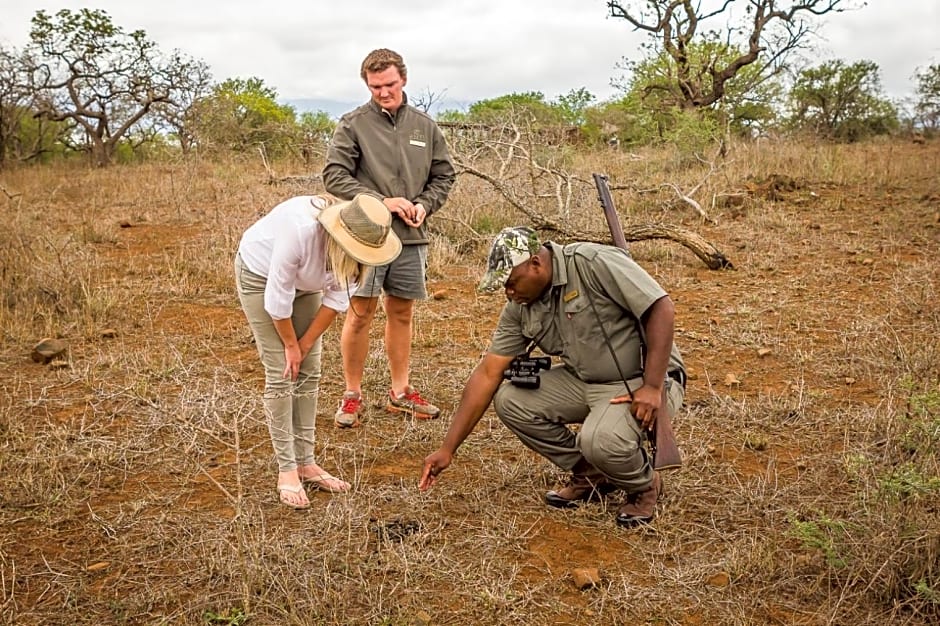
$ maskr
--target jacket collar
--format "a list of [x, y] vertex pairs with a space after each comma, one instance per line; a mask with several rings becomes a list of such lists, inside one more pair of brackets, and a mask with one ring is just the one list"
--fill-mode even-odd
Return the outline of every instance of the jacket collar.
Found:
[[552, 280], [551, 285], [543, 294], [538, 301], [550, 307], [551, 298], [559, 291], [559, 287], [567, 284], [568, 280], [567, 270], [564, 261], [563, 247], [551, 241], [547, 241], [542, 244], [547, 247], [550, 253], [552, 266]]
[[566, 285], [568, 281], [567, 269], [564, 260], [564, 254], [563, 247], [551, 241], [547, 241], [543, 244], [550, 250], [551, 254], [553, 272], [552, 281], [552, 288]]
[[402, 103], [394, 115], [380, 106], [371, 97], [367, 103], [371, 110], [393, 122], [397, 120], [402, 115], [404, 110], [409, 107], [407, 94], [403, 92], [403, 96]]

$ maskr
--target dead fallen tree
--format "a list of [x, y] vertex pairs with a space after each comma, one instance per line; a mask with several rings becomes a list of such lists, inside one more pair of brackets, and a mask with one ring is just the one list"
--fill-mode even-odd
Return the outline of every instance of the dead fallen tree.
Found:
[[[624, 235], [627, 242], [633, 242], [659, 239], [672, 241], [681, 245], [688, 249], [711, 270], [733, 269], [733, 264], [725, 255], [712, 244], [693, 231], [675, 225], [648, 223], [646, 224], [631, 224], [624, 228]], [[560, 235], [581, 241], [610, 244], [610, 236], [606, 233], [573, 232], [565, 230], [556, 230]], [[549, 226], [544, 226], [542, 230], [549, 231], [555, 230]]]
[[[458, 178], [478, 180], [486, 184], [468, 193], [476, 203], [496, 206], [508, 203], [516, 212], [525, 217], [528, 225], [540, 231], [555, 234], [560, 241], [575, 240], [610, 243], [610, 234], [593, 228], [603, 214], [599, 207], [593, 182], [580, 177], [557, 164], [563, 146], [543, 144], [538, 133], [530, 132], [524, 121], [511, 120], [496, 131], [490, 126], [486, 135], [468, 135], [451, 144]], [[697, 233], [684, 227], [665, 223], [638, 223], [620, 216], [624, 237], [629, 242], [662, 239], [674, 242], [688, 249], [711, 270], [734, 268], [731, 260], [713, 244]], [[457, 222], [463, 230], [478, 235], [469, 219], [451, 214], [446, 217], [442, 215], [437, 218]], [[701, 187], [716, 169], [710, 165], [708, 174], [688, 193], [677, 192], [688, 203], [688, 198]], [[712, 221], [699, 205], [698, 213], [707, 223]], [[499, 197], [486, 203], [478, 199], [486, 196], [492, 197], [492, 191]]]
[[[592, 204], [596, 204], [596, 197], [592, 197], [593, 184], [567, 172], [538, 163], [531, 156], [531, 151], [513, 142], [511, 155], [502, 161], [497, 175], [489, 173], [462, 155], [455, 158], [458, 176], [473, 177], [485, 182], [518, 212], [526, 217], [529, 225], [539, 231], [557, 234], [559, 239], [610, 243], [610, 234], [578, 226], [573, 210], [575, 204], [583, 204], [590, 196]], [[700, 235], [684, 227], [662, 223], [637, 223], [622, 219], [625, 241], [632, 242], [657, 239], [672, 241], [688, 249], [710, 269], [717, 270], [734, 268], [731, 260], [713, 244]], [[508, 163], [518, 157], [527, 162], [525, 177], [510, 177]], [[558, 218], [549, 217], [548, 207], [553, 204], [552, 211]], [[520, 179], [528, 184], [518, 184]], [[603, 215], [599, 209], [597, 215]]]

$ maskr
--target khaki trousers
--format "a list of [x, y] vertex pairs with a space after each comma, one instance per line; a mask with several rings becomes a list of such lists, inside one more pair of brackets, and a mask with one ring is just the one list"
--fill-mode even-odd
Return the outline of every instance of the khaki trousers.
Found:
[[[525, 389], [506, 383], [499, 388], [493, 402], [495, 412], [504, 424], [528, 447], [563, 469], [571, 470], [582, 457], [605, 475], [611, 483], [629, 493], [641, 492], [649, 488], [654, 473], [643, 443], [645, 435], [630, 411], [630, 404], [609, 404], [612, 398], [626, 394], [623, 382], [599, 383], [585, 383], [563, 367], [558, 366], [542, 373], [539, 389]], [[683, 403], [684, 389], [672, 379], [666, 379], [667, 411], [671, 419]], [[642, 377], [627, 381], [634, 391], [642, 385]], [[581, 424], [581, 428], [574, 434], [568, 424]]]
[[[270, 316], [264, 308], [264, 293], [266, 278], [250, 271], [243, 264], [240, 256], [236, 256], [235, 263], [236, 284], [239, 298], [253, 334], [265, 374], [263, 403], [268, 427], [280, 472], [291, 471], [299, 465], [309, 465], [315, 463], [315, 423], [321, 367], [321, 342], [319, 338], [302, 362], [297, 382], [283, 376], [286, 365], [284, 347]], [[321, 304], [322, 293], [298, 292], [294, 299], [291, 319], [296, 334], [299, 338], [308, 328]]]

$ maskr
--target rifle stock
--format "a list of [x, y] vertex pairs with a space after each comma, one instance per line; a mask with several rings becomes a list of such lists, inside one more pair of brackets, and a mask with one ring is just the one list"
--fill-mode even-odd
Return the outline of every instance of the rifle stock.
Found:
[[666, 393], [664, 386], [662, 401], [662, 406], [653, 424], [652, 439], [653, 443], [652, 448], [653, 468], [660, 471], [679, 468], [682, 464], [681, 454], [679, 450], [668, 413]]
[[[667, 409], [666, 391], [664, 385], [661, 408], [656, 417], [650, 436], [654, 470], [678, 469], [682, 463], [681, 454], [678, 447]], [[593, 177], [598, 193], [600, 203], [604, 211], [606, 220], [615, 245], [623, 250], [628, 251], [624, 233], [609, 190], [607, 175], [594, 173]]]

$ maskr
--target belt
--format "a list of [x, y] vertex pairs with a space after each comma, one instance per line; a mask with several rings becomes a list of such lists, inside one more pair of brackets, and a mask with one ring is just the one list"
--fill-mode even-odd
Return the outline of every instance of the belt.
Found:
[[687, 378], [686, 374], [683, 370], [679, 369], [680, 370], [674, 370], [667, 372], [667, 377], [668, 377], [678, 382], [685, 390]]

